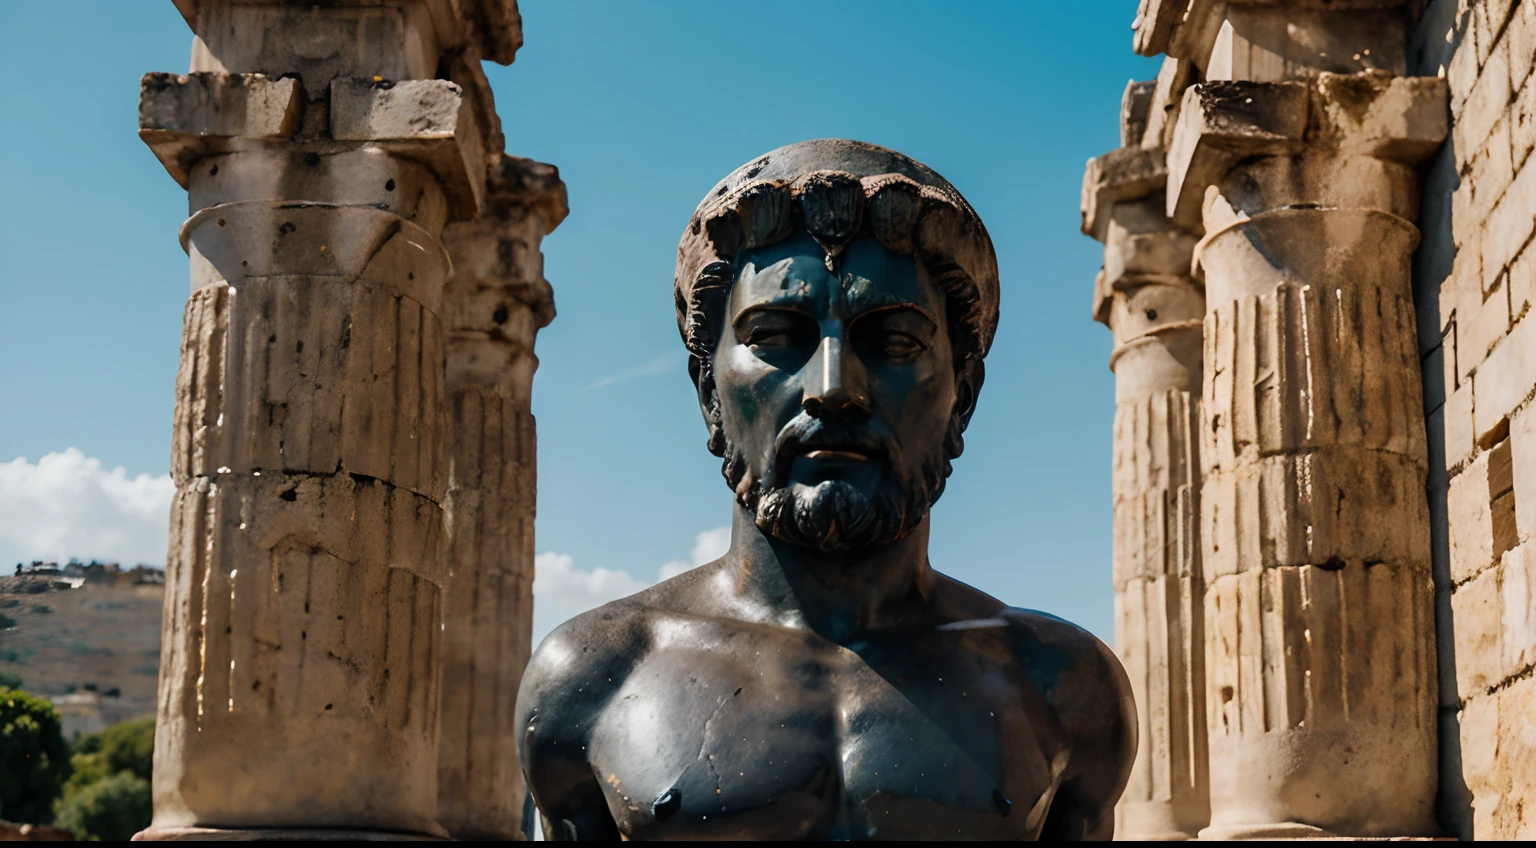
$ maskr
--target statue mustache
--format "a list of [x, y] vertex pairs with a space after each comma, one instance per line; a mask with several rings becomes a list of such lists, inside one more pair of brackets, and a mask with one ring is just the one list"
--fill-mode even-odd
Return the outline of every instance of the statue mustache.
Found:
[[774, 449], [773, 475], [776, 482], [787, 479], [790, 465], [797, 456], [818, 448], [851, 448], [874, 457], [882, 457], [888, 467], [899, 467], [900, 449], [891, 434], [874, 421], [853, 422], [841, 416], [813, 417], [802, 411], [785, 425], [775, 438]]

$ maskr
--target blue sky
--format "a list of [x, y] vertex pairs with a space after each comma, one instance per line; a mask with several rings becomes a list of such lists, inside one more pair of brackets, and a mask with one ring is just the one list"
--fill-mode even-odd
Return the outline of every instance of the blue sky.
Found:
[[[590, 584], [638, 586], [689, 555], [728, 520], [730, 497], [705, 442], [673, 319], [670, 286], [677, 237], [696, 203], [717, 179], [759, 153], [800, 139], [843, 136], [894, 147], [939, 170], [963, 192], [986, 221], [996, 243], [1002, 280], [1002, 320], [964, 455], [934, 515], [934, 565], [1015, 605], [1049, 610], [1110, 636], [1110, 445], [1113, 398], [1109, 334], [1088, 315], [1099, 246], [1076, 231], [1083, 162], [1117, 145], [1118, 100], [1127, 80], [1155, 77], [1156, 63], [1130, 52], [1133, 0], [1078, 2], [598, 2], [522, 0], [526, 44], [511, 68], [488, 66], [510, 153], [554, 163], [568, 184], [572, 215], [544, 244], [560, 317], [539, 336], [534, 408], [539, 420], [539, 549]], [[178, 343], [188, 271], [175, 231], [187, 213], [185, 197], [135, 135], [138, 79], [146, 71], [185, 71], [191, 35], [169, 0], [55, 0], [0, 4], [0, 113], [7, 117], [0, 150], [0, 455], [0, 564], [32, 556], [37, 490], [71, 503], [87, 500], [36, 469], [41, 457], [75, 448], [72, 462], [147, 503], [167, 467]], [[67, 554], [137, 560], [139, 548], [78, 525], [109, 523], [117, 513], [71, 512], [59, 506]]]

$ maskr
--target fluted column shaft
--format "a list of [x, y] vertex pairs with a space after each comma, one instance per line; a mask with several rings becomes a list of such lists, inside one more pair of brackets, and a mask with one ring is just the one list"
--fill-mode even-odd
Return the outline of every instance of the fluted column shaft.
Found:
[[178, 4], [196, 33], [192, 75], [146, 75], [140, 105], [141, 136], [188, 193], [192, 215], [180, 230], [193, 269], [178, 378], [172, 465], [175, 482], [154, 776], [154, 823], [144, 838], [243, 838], [314, 829], [444, 835], [436, 820], [443, 526], [448, 464], [444, 455], [442, 289], [450, 265], [439, 236], [446, 221], [477, 215], [483, 193], [485, 141], [478, 119], [488, 107], [452, 81], [436, 79], [442, 50], [477, 50], [461, 3], [411, 2], [304, 6], [203, 0]]
[[1105, 244], [1104, 267], [1096, 283], [1095, 318], [1111, 327], [1116, 344], [1109, 363], [1116, 376], [1116, 404], [1113, 435], [1113, 582], [1115, 593], [1115, 647], [1130, 678], [1138, 709], [1138, 752], [1129, 781], [1115, 812], [1118, 838], [1179, 840], [1193, 837], [1209, 820], [1204, 709], [1203, 583], [1200, 568], [1199, 515], [1199, 408], [1201, 376], [1201, 323], [1205, 309], [1203, 291], [1188, 276], [1194, 237], [1172, 225], [1164, 213], [1162, 151], [1127, 147], [1091, 161], [1085, 179], [1084, 228]]
[[446, 508], [448, 555], [443, 611], [443, 702], [439, 770], [439, 820], [456, 839], [520, 839], [525, 789], [517, 754], [514, 708], [521, 675], [530, 654], [536, 489], [535, 424], [529, 402], [536, 361], [533, 351], [536, 332], [554, 318], [553, 292], [544, 277], [540, 242], [566, 215], [565, 188], [553, 166], [507, 157], [492, 171], [485, 213], [474, 221], [450, 225], [443, 235], [455, 267], [442, 306], [447, 330], [447, 420], [452, 435]]
[[1321, 75], [1304, 82], [1216, 82], [1188, 91], [1170, 152], [1169, 212], [1199, 207], [1205, 235], [1195, 251], [1195, 270], [1206, 286], [1202, 412], [1202, 525], [1211, 777], [1211, 838], [1297, 835], [1406, 836], [1432, 834], [1436, 775], [1433, 620], [1425, 475], [1427, 461], [1410, 279], [1418, 195], [1414, 163], [1434, 150], [1444, 135], [1443, 82], [1370, 73]]

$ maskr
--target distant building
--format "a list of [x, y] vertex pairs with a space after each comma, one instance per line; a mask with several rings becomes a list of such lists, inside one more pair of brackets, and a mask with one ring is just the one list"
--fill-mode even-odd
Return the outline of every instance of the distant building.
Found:
[[102, 713], [102, 697], [98, 691], [86, 690], [49, 698], [60, 717], [63, 734], [66, 739], [71, 739], [103, 730], [108, 724]]

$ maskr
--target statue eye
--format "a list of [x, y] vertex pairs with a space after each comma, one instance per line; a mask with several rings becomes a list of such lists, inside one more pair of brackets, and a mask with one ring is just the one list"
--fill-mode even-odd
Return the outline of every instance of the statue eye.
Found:
[[783, 347], [792, 344], [792, 338], [791, 333], [781, 330], [762, 328], [751, 331], [746, 342], [749, 346], [766, 347]]
[[738, 337], [741, 343], [756, 348], [782, 348], [798, 346], [806, 341], [807, 322], [785, 312], [768, 312], [751, 317], [738, 326]]
[[912, 336], [905, 333], [892, 331], [885, 334], [883, 345], [883, 352], [886, 357], [899, 361], [906, 361], [914, 358], [925, 349], [925, 345]]

